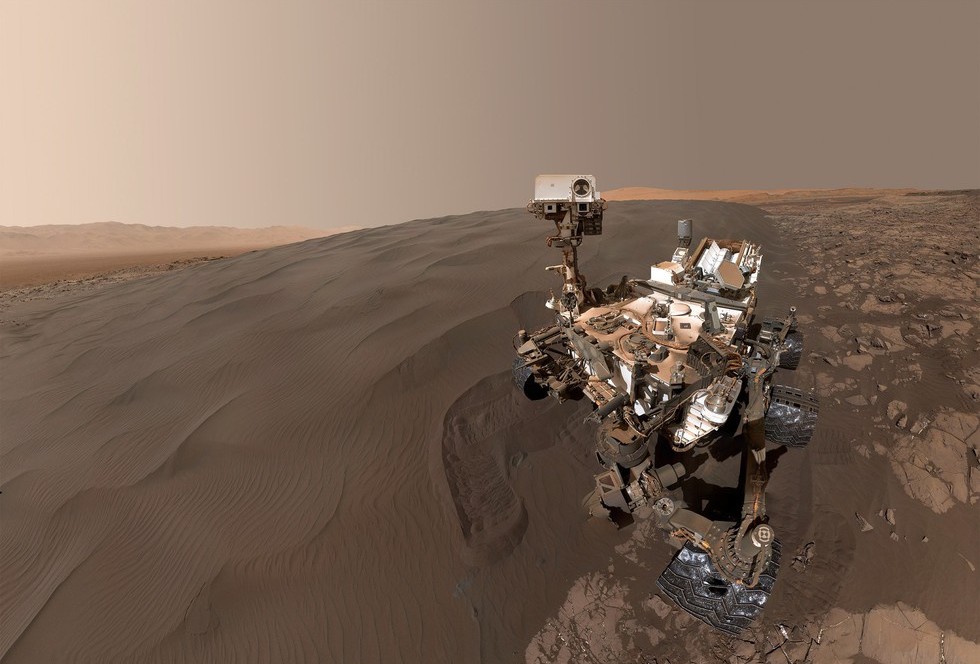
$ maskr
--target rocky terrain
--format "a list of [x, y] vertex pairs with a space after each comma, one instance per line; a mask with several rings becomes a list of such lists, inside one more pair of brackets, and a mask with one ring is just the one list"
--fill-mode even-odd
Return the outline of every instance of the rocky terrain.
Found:
[[980, 340], [977, 333], [980, 233], [980, 192], [924, 192], [821, 205], [793, 203], [771, 205], [767, 208], [783, 232], [800, 236], [806, 276], [790, 277], [801, 293], [815, 304], [811, 353], [819, 393], [847, 411], [855, 430], [848, 442], [864, 457], [874, 453], [886, 458], [908, 494], [939, 514], [959, 503], [974, 505], [980, 497], [978, 410], [980, 406]]
[[49, 281], [16, 287], [0, 288], [0, 313], [16, 303], [23, 303], [39, 300], [47, 300], [59, 298], [67, 295], [94, 291], [109, 285], [184, 268], [198, 263], [222, 259], [228, 256], [198, 256], [160, 262], [148, 262], [141, 264], [131, 256], [122, 261], [136, 264], [107, 269], [91, 274], [69, 277], [56, 272], [48, 276]]

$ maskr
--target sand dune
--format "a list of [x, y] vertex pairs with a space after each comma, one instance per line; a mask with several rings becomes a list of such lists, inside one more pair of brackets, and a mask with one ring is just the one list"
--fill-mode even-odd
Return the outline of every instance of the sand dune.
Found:
[[[624, 607], [647, 601], [671, 550], [643, 528], [615, 531], [585, 520], [579, 502], [592, 484], [592, 432], [581, 425], [586, 405], [522, 401], [510, 382], [511, 339], [517, 329], [546, 321], [543, 305], [556, 255], [543, 246], [548, 227], [516, 209], [367, 229], [241, 255], [47, 302], [19, 304], [4, 314], [2, 362], [0, 653], [5, 662], [125, 661], [512, 662], [533, 656], [528, 644], [541, 642], [544, 661], [561, 656], [546, 627], [565, 624], [561, 607], [592, 592], [586, 580], [614, 572]], [[803, 625], [838, 607], [852, 615], [901, 601], [919, 608], [933, 623], [970, 641], [980, 640], [975, 602], [980, 586], [960, 560], [976, 537], [976, 506], [959, 502], [940, 516], [905, 492], [885, 457], [854, 453], [850, 434], [864, 436], [860, 418], [833, 401], [824, 406], [828, 423], [808, 450], [780, 456], [771, 487], [770, 511], [789, 559], [809, 541], [817, 542], [817, 557], [803, 572], [786, 565], [765, 619]], [[675, 219], [695, 218], [697, 233], [762, 240], [766, 250], [761, 299], [774, 312], [796, 302], [807, 326], [842, 324], [838, 314], [800, 296], [809, 260], [788, 233], [758, 208], [726, 202], [611, 202], [602, 238], [590, 238], [581, 251], [583, 270], [595, 286], [617, 281], [622, 274], [642, 275], [674, 246]], [[727, 649], [729, 642], [659, 606], [627, 623], [612, 622], [620, 659], [690, 647]], [[853, 512], [869, 515], [885, 503], [899, 510], [903, 543], [890, 540], [884, 527], [863, 540]], [[814, 385], [823, 360], [811, 358], [798, 380]], [[717, 468], [738, 471], [735, 456]], [[667, 636], [655, 644], [648, 626]], [[918, 543], [927, 531], [935, 545]]]

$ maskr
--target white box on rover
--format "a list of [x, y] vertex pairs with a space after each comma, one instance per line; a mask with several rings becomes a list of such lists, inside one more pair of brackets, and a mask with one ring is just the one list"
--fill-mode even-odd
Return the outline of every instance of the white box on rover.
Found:
[[600, 200], [600, 194], [596, 187], [595, 178], [591, 175], [583, 175], [553, 174], [551, 175], [540, 175], [535, 178], [534, 197], [534, 202], [569, 202], [590, 203]]

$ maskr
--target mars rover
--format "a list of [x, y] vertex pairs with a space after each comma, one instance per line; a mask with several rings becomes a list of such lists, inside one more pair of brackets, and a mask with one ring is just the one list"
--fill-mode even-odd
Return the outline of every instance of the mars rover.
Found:
[[[692, 249], [692, 221], [678, 221], [678, 245], [670, 259], [652, 266], [649, 279], [626, 279], [605, 289], [589, 288], [577, 265], [577, 248], [586, 236], [601, 234], [605, 203], [589, 175], [541, 175], [536, 178], [534, 196], [526, 208], [536, 217], [554, 222], [557, 231], [546, 243], [562, 250], [563, 264], [549, 267], [562, 277], [562, 288], [545, 303], [555, 314], [554, 324], [532, 332], [520, 330], [515, 341], [514, 381], [528, 398], [587, 399], [595, 405], [589, 419], [597, 425], [596, 454], [603, 470], [595, 476], [595, 488], [586, 502], [590, 515], [620, 523], [645, 515], [683, 545], [657, 581], [661, 590], [682, 608], [719, 630], [736, 635], [760, 615], [774, 584], [780, 561], [780, 545], [765, 510], [766, 446], [803, 447], [811, 440], [819, 407], [813, 394], [772, 382], [777, 369], [796, 369], [801, 357], [803, 339], [792, 308], [782, 317], [756, 320], [756, 285], [762, 259], [761, 246], [747, 241], [703, 239]], [[708, 447], [723, 439], [742, 441], [741, 516], [716, 521], [683, 504], [670, 489], [685, 483], [685, 464], [658, 462], [657, 456], [680, 458], [696, 448]]]

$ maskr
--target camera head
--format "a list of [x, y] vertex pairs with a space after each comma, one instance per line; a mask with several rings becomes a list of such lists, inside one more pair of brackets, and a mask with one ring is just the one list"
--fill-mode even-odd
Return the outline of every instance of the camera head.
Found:
[[597, 189], [594, 176], [590, 175], [540, 175], [535, 178], [534, 197], [526, 208], [536, 217], [561, 223], [568, 214], [582, 235], [599, 235], [602, 231], [602, 218], [606, 203]]

